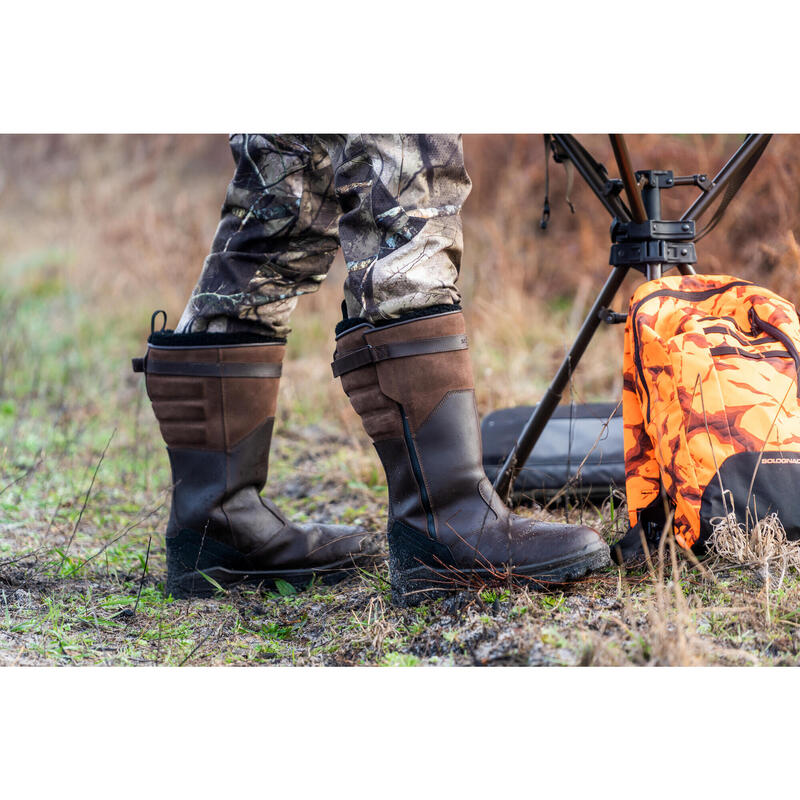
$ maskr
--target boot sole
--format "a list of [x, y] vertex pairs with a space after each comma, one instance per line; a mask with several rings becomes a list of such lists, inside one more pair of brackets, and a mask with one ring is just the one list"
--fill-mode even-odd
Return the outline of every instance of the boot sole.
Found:
[[[266, 591], [277, 591], [277, 581], [285, 581], [299, 591], [306, 588], [314, 578], [320, 578], [324, 584], [335, 584], [353, 574], [358, 568], [372, 563], [376, 557], [366, 553], [341, 559], [318, 567], [301, 569], [259, 570], [235, 568], [224, 566], [224, 560], [230, 562], [233, 558], [225, 558], [225, 554], [217, 543], [207, 541], [201, 557], [193, 535], [187, 539], [183, 534], [177, 537], [167, 537], [167, 593], [176, 598], [211, 597], [222, 589], [229, 589], [241, 585], [259, 585]], [[214, 558], [212, 547], [219, 550]], [[240, 561], [243, 556], [236, 553]], [[235, 550], [227, 555], [232, 556]]]
[[304, 590], [315, 577], [320, 579], [323, 584], [330, 585], [337, 583], [352, 575], [360, 565], [349, 559], [322, 567], [313, 569], [263, 571], [249, 571], [233, 570], [222, 567], [212, 567], [202, 570], [184, 572], [178, 575], [168, 574], [166, 590], [175, 598], [212, 597], [221, 589], [225, 590], [242, 585], [258, 585], [265, 591], [277, 591], [277, 581], [281, 580], [290, 584], [298, 591]]
[[449, 595], [453, 593], [509, 581], [516, 585], [544, 591], [580, 578], [592, 571], [604, 568], [611, 563], [609, 548], [604, 542], [591, 552], [582, 552], [570, 558], [544, 563], [514, 566], [505, 575], [501, 569], [478, 568], [435, 567], [421, 563], [418, 567], [402, 569], [397, 554], [391, 546], [389, 560], [392, 604], [401, 607], [412, 607], [426, 601]]
[[294, 569], [248, 569], [245, 556], [228, 546], [211, 539], [207, 539], [189, 530], [182, 530], [178, 534], [166, 537], [167, 582], [165, 590], [175, 598], [210, 597], [219, 592], [243, 584], [260, 586], [266, 591], [278, 591], [277, 580], [287, 582], [298, 591], [305, 589], [315, 576], [325, 584], [336, 583], [355, 573], [359, 567], [373, 564], [378, 555], [368, 551], [349, 555], [342, 559], [313, 567]]

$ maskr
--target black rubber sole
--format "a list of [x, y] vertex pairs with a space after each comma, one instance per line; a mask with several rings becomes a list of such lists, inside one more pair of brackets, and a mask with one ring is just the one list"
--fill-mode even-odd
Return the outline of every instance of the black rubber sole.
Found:
[[390, 553], [389, 558], [392, 604], [401, 607], [409, 607], [457, 592], [507, 582], [537, 590], [545, 591], [578, 579], [592, 571], [604, 568], [610, 564], [609, 547], [602, 541], [595, 549], [551, 562], [516, 566], [509, 568], [461, 568], [457, 566], [432, 566], [420, 563], [411, 567], [406, 553], [397, 553], [390, 540]]
[[175, 598], [211, 597], [221, 590], [226, 590], [243, 585], [257, 586], [266, 591], [277, 591], [277, 581], [281, 580], [291, 584], [298, 592], [306, 589], [314, 578], [320, 579], [322, 583], [328, 585], [337, 583], [352, 575], [357, 569], [350, 561], [349, 566], [338, 569], [331, 566], [323, 569], [310, 570], [245, 572], [231, 570], [221, 567], [213, 567], [203, 571], [189, 572], [178, 575], [168, 575], [166, 590]]
[[368, 567], [373, 565], [375, 557], [367, 554], [313, 567], [300, 569], [258, 570], [247, 569], [242, 555], [208, 540], [198, 548], [197, 535], [187, 531], [166, 540], [167, 563], [167, 575], [166, 592], [176, 598], [209, 597], [223, 590], [242, 585], [260, 586], [264, 591], [278, 591], [277, 581], [284, 581], [300, 591], [306, 588], [315, 577], [325, 584], [334, 584], [354, 574], [360, 566]]

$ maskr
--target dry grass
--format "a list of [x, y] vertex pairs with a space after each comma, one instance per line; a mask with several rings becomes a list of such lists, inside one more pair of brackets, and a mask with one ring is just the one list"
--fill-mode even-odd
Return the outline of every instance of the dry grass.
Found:
[[784, 573], [788, 567], [800, 570], [800, 541], [789, 541], [777, 513], [768, 514], [749, 527], [739, 522], [735, 513], [731, 512], [726, 516], [713, 519], [713, 531], [708, 543], [709, 549], [722, 562], [742, 566], [760, 566], [767, 570], [775, 566], [780, 567]]

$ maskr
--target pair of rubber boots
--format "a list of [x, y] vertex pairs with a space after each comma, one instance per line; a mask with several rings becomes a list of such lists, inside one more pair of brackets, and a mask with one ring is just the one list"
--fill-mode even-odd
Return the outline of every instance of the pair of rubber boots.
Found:
[[[409, 606], [440, 593], [510, 579], [537, 587], [573, 580], [609, 563], [609, 549], [597, 533], [588, 527], [539, 522], [510, 513], [484, 475], [473, 378], [462, 312], [454, 310], [379, 326], [361, 323], [340, 326], [332, 367], [374, 444], [386, 473], [389, 498], [388, 544], [393, 603]], [[147, 390], [169, 454], [173, 480], [172, 506], [167, 532], [168, 591], [175, 597], [209, 594], [217, 587], [248, 581], [272, 587], [279, 578], [302, 588], [314, 577], [332, 581], [377, 558], [381, 541], [358, 527], [290, 522], [260, 491], [264, 486], [285, 343], [246, 334], [177, 334], [164, 330], [150, 335], [146, 357], [134, 360], [134, 370], [146, 373]]]

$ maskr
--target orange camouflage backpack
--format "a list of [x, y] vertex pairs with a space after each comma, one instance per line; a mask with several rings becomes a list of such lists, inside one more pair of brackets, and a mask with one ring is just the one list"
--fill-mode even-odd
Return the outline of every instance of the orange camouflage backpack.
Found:
[[800, 321], [794, 305], [773, 292], [743, 279], [720, 275], [689, 275], [652, 280], [639, 287], [632, 299], [625, 329], [623, 408], [627, 503], [631, 526], [664, 508], [659, 494], [662, 484], [673, 509], [676, 541], [686, 549], [705, 541], [712, 531], [712, 519], [734, 512], [741, 524], [750, 524], [776, 511], [790, 539], [800, 538], [800, 404], [798, 400]]

